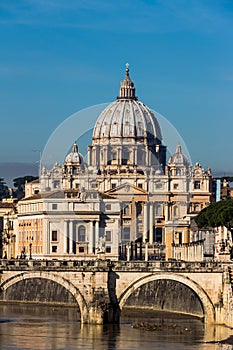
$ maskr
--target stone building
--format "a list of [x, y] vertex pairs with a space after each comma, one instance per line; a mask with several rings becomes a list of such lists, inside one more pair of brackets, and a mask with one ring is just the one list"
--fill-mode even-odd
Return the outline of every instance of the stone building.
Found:
[[112, 259], [125, 258], [132, 259], [165, 259], [174, 258], [176, 245], [191, 243], [190, 226], [190, 219], [211, 202], [211, 175], [210, 170], [205, 171], [198, 162], [193, 167], [179, 145], [173, 155], [167, 161], [167, 151], [163, 141], [159, 123], [152, 111], [137, 98], [134, 84], [129, 75], [129, 69], [126, 67], [126, 75], [120, 86], [120, 93], [116, 100], [104, 109], [97, 119], [93, 130], [92, 143], [88, 148], [87, 163], [78, 150], [78, 144], [74, 144], [71, 151], [66, 157], [63, 164], [55, 164], [52, 169], [42, 169], [39, 183], [26, 184], [26, 196], [18, 204], [18, 255], [25, 254], [34, 258], [76, 258], [81, 259], [102, 257]]
[[17, 212], [17, 199], [12, 198], [3, 199], [0, 203], [0, 228], [1, 242], [0, 257], [5, 259], [14, 258], [17, 256], [17, 242], [16, 242], [18, 234], [17, 233], [17, 225], [18, 221]]

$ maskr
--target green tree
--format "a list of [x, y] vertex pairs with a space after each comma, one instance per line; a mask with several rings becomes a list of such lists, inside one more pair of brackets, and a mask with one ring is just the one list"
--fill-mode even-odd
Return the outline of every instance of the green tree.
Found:
[[28, 176], [20, 177], [13, 179], [13, 181], [14, 187], [19, 188], [24, 187], [25, 183], [27, 182], [31, 182], [37, 179], [38, 179], [38, 177], [27, 175]]
[[215, 227], [224, 226], [228, 228], [232, 233], [233, 229], [233, 199], [228, 199], [230, 200], [223, 200], [212, 204], [205, 208], [196, 216], [195, 220], [199, 228], [208, 227]]
[[0, 178], [0, 200], [2, 200], [4, 198], [8, 198], [9, 196], [9, 191], [8, 187], [5, 183], [3, 178]]
[[23, 198], [25, 194], [25, 190], [24, 192], [25, 187], [25, 183], [27, 182], [31, 182], [39, 178], [34, 176], [26, 175], [28, 176], [20, 177], [13, 179], [14, 188], [15, 186], [16, 190], [14, 191], [14, 195], [19, 199]]

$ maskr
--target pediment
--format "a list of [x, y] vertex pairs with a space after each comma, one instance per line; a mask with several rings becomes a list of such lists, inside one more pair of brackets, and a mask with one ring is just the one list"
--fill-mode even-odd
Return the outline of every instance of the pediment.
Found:
[[105, 194], [115, 196], [124, 195], [133, 195], [131, 196], [140, 195], [148, 195], [148, 192], [143, 189], [133, 185], [129, 183], [125, 183], [121, 185], [116, 187], [116, 188], [106, 191]]

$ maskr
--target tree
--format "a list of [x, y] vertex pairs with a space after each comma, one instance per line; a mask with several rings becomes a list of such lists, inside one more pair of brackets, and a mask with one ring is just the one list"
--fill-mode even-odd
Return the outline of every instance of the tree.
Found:
[[24, 187], [25, 183], [27, 182], [31, 182], [39, 178], [37, 177], [28, 175], [26, 176], [13, 179], [13, 181], [14, 187], [19, 188]]
[[22, 199], [20, 198], [24, 197], [25, 191], [24, 192], [25, 187], [25, 183], [27, 182], [31, 182], [39, 178], [37, 177], [28, 175], [26, 176], [13, 179], [13, 183], [15, 188], [16, 186], [16, 190], [14, 192], [15, 196], [19, 199]]
[[231, 232], [233, 229], [233, 199], [228, 199], [230, 200], [223, 200], [212, 204], [205, 208], [199, 213], [195, 219], [196, 222], [199, 228], [208, 227], [215, 227], [224, 226], [230, 230]]
[[3, 178], [0, 178], [0, 200], [2, 200], [4, 198], [9, 198], [9, 191], [8, 187], [5, 183]]

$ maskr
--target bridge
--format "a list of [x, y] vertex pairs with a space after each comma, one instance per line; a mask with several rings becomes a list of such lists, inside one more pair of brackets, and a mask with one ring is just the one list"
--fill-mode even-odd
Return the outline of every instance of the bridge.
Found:
[[100, 324], [109, 322], [119, 323], [121, 310], [125, 308], [138, 308], [169, 311], [191, 314], [202, 318], [206, 324], [223, 324], [233, 327], [233, 305], [232, 301], [233, 267], [231, 263], [220, 262], [144, 261], [124, 261], [88, 260], [84, 261], [76, 260], [15, 260], [0, 260], [0, 302], [7, 302], [11, 301], [41, 303], [56, 303], [68, 305], [75, 305], [80, 312], [81, 322], [85, 323]]

